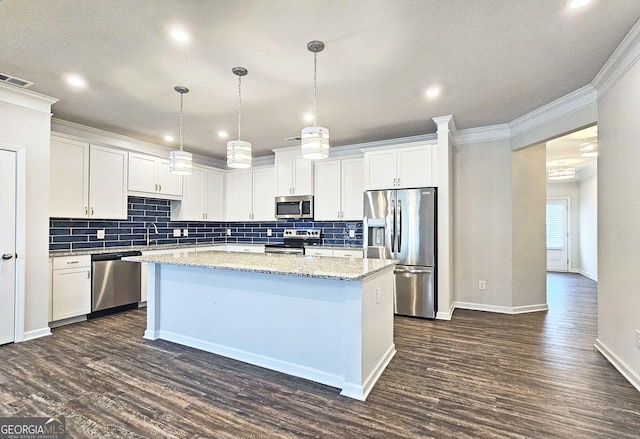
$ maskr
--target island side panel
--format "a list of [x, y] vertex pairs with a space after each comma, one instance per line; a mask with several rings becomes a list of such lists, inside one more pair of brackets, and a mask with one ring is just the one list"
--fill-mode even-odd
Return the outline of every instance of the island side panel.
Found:
[[345, 381], [341, 395], [361, 400], [365, 400], [380, 376], [396, 352], [393, 340], [393, 313], [394, 281], [393, 266], [364, 279], [358, 292], [350, 291], [347, 297], [347, 310], [345, 314], [348, 319], [345, 323], [347, 337], [345, 341], [346, 370]]
[[155, 277], [156, 299], [152, 308], [160, 309], [154, 321], [159, 338], [175, 342], [336, 387], [341, 387], [344, 380], [345, 368], [343, 341], [344, 336], [345, 288], [359, 288], [360, 282], [347, 281], [169, 265], [162, 265], [159, 278]]
[[159, 282], [161, 266], [160, 264], [147, 263], [147, 280], [146, 285], [147, 291], [147, 326], [143, 338], [151, 340], [155, 340], [159, 338], [160, 320], [160, 282]]

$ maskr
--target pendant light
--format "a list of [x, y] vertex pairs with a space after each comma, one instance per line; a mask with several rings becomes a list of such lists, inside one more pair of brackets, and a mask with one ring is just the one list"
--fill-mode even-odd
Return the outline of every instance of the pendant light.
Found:
[[579, 150], [582, 157], [598, 157], [598, 149], [597, 138], [591, 138], [593, 139], [588, 139], [580, 143], [580, 146]]
[[173, 89], [180, 94], [180, 111], [179, 134], [180, 145], [179, 150], [170, 152], [170, 164], [169, 162], [170, 173], [176, 175], [191, 175], [192, 171], [192, 154], [183, 150], [183, 95], [189, 92], [189, 88], [182, 86], [177, 86]]
[[329, 157], [329, 129], [317, 126], [317, 54], [324, 49], [324, 43], [320, 41], [312, 41], [307, 44], [307, 49], [314, 53], [314, 78], [313, 101], [313, 126], [301, 129], [301, 150], [303, 158], [312, 159], [323, 159]]
[[548, 176], [549, 180], [562, 180], [571, 179], [576, 176], [576, 168], [569, 166], [562, 166], [554, 168], [550, 168], [548, 172]]
[[251, 143], [241, 140], [241, 78], [248, 73], [247, 69], [240, 67], [233, 67], [232, 72], [238, 76], [238, 140], [235, 140], [227, 142], [227, 166], [234, 168], [247, 168], [251, 167], [252, 161], [252, 147]]

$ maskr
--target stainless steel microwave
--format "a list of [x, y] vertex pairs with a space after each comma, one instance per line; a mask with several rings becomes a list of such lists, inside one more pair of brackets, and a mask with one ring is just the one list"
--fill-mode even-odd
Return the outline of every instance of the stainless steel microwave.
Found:
[[275, 198], [275, 217], [279, 219], [292, 218], [298, 219], [299, 218], [313, 218], [313, 196], [309, 195], [304, 196], [283, 196]]

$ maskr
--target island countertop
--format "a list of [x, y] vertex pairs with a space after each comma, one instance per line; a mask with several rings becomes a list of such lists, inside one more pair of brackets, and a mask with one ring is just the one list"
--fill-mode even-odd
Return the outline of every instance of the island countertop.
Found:
[[170, 254], [137, 256], [122, 258], [127, 261], [187, 266], [216, 269], [253, 272], [294, 276], [351, 281], [361, 280], [396, 263], [395, 260], [381, 259], [342, 258], [268, 254], [207, 251], [190, 253], [178, 252]]

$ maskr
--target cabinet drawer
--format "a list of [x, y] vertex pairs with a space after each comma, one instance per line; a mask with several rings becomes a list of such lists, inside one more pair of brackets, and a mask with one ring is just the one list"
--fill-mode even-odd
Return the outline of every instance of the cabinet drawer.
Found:
[[91, 267], [91, 259], [90, 255], [83, 255], [81, 256], [74, 256], [56, 257], [52, 258], [53, 262], [53, 270], [62, 269], [66, 269], [80, 267]]
[[361, 250], [334, 250], [333, 252], [333, 256], [338, 257], [346, 257], [359, 258], [363, 258], [363, 251]]
[[333, 256], [333, 250], [331, 249], [313, 249], [305, 248], [305, 252], [304, 254], [308, 256]]

